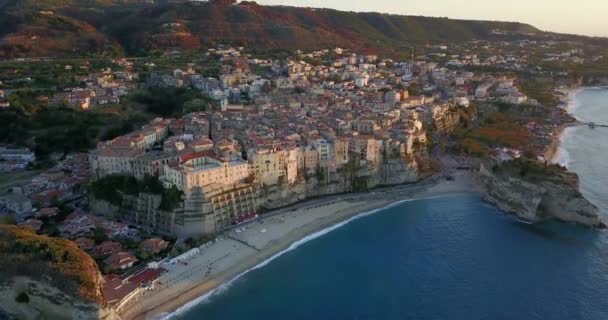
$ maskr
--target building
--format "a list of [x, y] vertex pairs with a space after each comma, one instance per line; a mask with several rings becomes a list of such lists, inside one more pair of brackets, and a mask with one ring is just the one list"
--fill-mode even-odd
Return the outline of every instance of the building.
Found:
[[319, 151], [312, 146], [307, 146], [303, 148], [301, 164], [301, 168], [303, 168], [305, 175], [311, 175], [315, 174], [320, 165], [319, 156]]
[[155, 119], [140, 131], [127, 135], [118, 137], [112, 140], [99, 144], [95, 152], [91, 153], [90, 158], [91, 166], [95, 175], [99, 178], [109, 175], [117, 174], [122, 175], [130, 175], [140, 177], [150, 172], [154, 174], [160, 171], [161, 164], [169, 160], [161, 156], [159, 157], [158, 153], [142, 158], [141, 161], [134, 165], [137, 158], [144, 156], [146, 150], [163, 141], [168, 136], [169, 121], [161, 119]]
[[27, 169], [31, 164], [35, 162], [35, 154], [26, 148], [14, 149], [12, 148], [0, 147], [0, 172], [7, 172], [22, 171]]
[[22, 194], [16, 193], [11, 193], [0, 197], [0, 205], [4, 206], [11, 211], [17, 214], [22, 214], [28, 212], [32, 210], [32, 203], [30, 199]]
[[378, 124], [375, 120], [358, 120], [353, 122], [353, 130], [358, 132], [362, 134], [372, 134], [377, 131], [380, 130], [380, 126]]
[[490, 89], [493, 85], [493, 83], [484, 83], [480, 85], [475, 89], [475, 98], [480, 99], [487, 98], [489, 95], [489, 91]]
[[26, 148], [14, 149], [4, 147], [0, 147], [0, 160], [11, 161], [15, 161], [31, 163], [35, 162], [36, 158], [34, 152], [33, 152]]
[[166, 187], [174, 186], [183, 191], [187, 197], [198, 188], [203, 190], [208, 186], [214, 184], [229, 186], [236, 184], [250, 177], [250, 167], [248, 163], [243, 161], [225, 161], [217, 157], [214, 153], [206, 151], [184, 155], [180, 157], [180, 164], [174, 163], [169, 165], [165, 165], [163, 176], [163, 181]]
[[87, 251], [92, 250], [95, 246], [95, 241], [89, 238], [81, 237], [74, 240], [74, 241], [81, 250]]
[[127, 269], [132, 267], [138, 260], [138, 259], [134, 257], [131, 253], [122, 251], [118, 252], [112, 254], [104, 260], [104, 262], [110, 270], [114, 271], [118, 271]]
[[241, 160], [231, 161], [217, 157], [211, 150], [182, 156], [179, 163], [173, 163], [165, 166], [164, 174], [161, 178], [166, 188], [174, 187], [184, 192], [183, 206], [170, 213], [172, 217], [171, 233], [186, 236], [214, 233], [226, 228], [251, 219], [256, 216], [258, 193], [258, 189], [253, 183], [251, 175], [251, 167], [248, 163]]
[[167, 248], [169, 243], [160, 238], [149, 238], [151, 239], [147, 239], [140, 243], [139, 248], [140, 251], [151, 255], [155, 255], [159, 253]]
[[136, 148], [126, 150], [108, 146], [104, 146], [91, 153], [90, 161], [91, 163], [92, 169], [96, 177], [101, 178], [108, 175], [134, 175], [133, 162], [139, 157], [145, 155], [145, 150]]
[[319, 162], [323, 165], [327, 165], [327, 163], [331, 160], [333, 160], [333, 156], [331, 153], [331, 145], [327, 140], [323, 138], [319, 138], [313, 142], [314, 147], [317, 149], [319, 156]]
[[435, 114], [433, 120], [435, 128], [438, 133], [451, 133], [457, 127], [460, 122], [460, 113], [456, 112], [446, 111], [448, 112], [444, 112]]
[[349, 139], [347, 139], [339, 138], [334, 141], [334, 151], [335, 153], [334, 158], [336, 161], [336, 167], [340, 167], [348, 163], [349, 159]]
[[285, 155], [282, 150], [276, 149], [259, 149], [254, 151], [250, 151], [248, 158], [251, 163], [256, 178], [259, 183], [266, 186], [275, 185], [279, 183], [279, 179], [283, 178], [286, 174]]
[[136, 178], [140, 180], [146, 176], [162, 176], [164, 172], [164, 166], [172, 161], [177, 161], [179, 158], [176, 152], [151, 151], [140, 155], [135, 158], [131, 163], [131, 169], [133, 174]]
[[359, 160], [363, 160], [369, 162], [372, 166], [379, 165], [382, 159], [382, 141], [374, 138], [370, 136], [356, 136], [352, 138], [349, 144], [349, 152], [359, 157]]
[[105, 241], [100, 244], [94, 247], [92, 252], [93, 256], [100, 257], [111, 255], [115, 253], [119, 252], [123, 249], [120, 243], [111, 241]]

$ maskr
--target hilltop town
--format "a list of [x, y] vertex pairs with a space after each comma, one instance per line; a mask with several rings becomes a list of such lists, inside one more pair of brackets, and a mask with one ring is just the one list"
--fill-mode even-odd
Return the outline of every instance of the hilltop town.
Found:
[[[0, 149], [0, 171], [15, 178], [2, 184], [5, 194], [0, 197], [4, 219], [41, 234], [69, 239], [94, 258], [104, 277], [102, 292], [109, 316], [129, 317], [145, 310], [154, 299], [178, 289], [160, 289], [168, 282], [183, 286], [189, 259], [203, 259], [205, 251], [219, 261], [251, 255], [247, 248], [231, 253], [217, 249], [243, 245], [223, 237], [228, 233], [237, 234], [276, 211], [312, 198], [369, 191], [382, 187], [454, 179], [443, 158], [460, 157], [459, 170], [473, 170], [480, 157], [500, 163], [523, 157], [542, 163], [551, 159], [551, 145], [559, 131], [572, 120], [559, 105], [564, 98], [553, 84], [576, 85], [575, 75], [551, 71], [551, 62], [577, 65], [606, 59], [595, 52], [587, 53], [569, 42], [520, 40], [498, 42], [472, 41], [457, 45], [429, 45], [420, 50], [412, 49], [401, 60], [339, 48], [284, 54], [251, 52], [245, 47], [221, 45], [199, 54], [178, 54], [146, 59], [74, 60], [63, 63], [41, 60], [27, 61], [40, 66], [32, 75], [17, 67], [5, 79], [6, 90], [0, 91], [4, 112], [31, 115], [51, 124], [47, 131], [28, 125], [34, 141], [7, 136], [14, 143]], [[49, 80], [63, 89], [26, 90], [22, 89]], [[53, 127], [67, 120], [78, 119], [58, 134]], [[47, 76], [49, 62], [54, 73], [63, 75], [51, 81]], [[537, 66], [539, 59], [549, 64], [546, 70]], [[551, 77], [551, 86], [541, 79]]]

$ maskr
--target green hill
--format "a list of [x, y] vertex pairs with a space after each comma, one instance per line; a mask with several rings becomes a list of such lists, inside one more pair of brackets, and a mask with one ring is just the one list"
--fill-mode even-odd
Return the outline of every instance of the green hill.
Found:
[[38, 235], [31, 231], [20, 227], [0, 224], [0, 257], [4, 263], [0, 275], [0, 283], [4, 284], [9, 283], [17, 277], [27, 277], [37, 281], [47, 283], [52, 286], [80, 301], [92, 303], [102, 303], [101, 288], [101, 276], [96, 263], [92, 258], [78, 248], [75, 243], [68, 240]]
[[258, 48], [312, 49], [339, 46], [353, 48], [386, 49], [411, 44], [458, 41], [474, 39], [491, 39], [496, 37], [495, 30], [515, 34], [541, 32], [530, 25], [506, 22], [474, 21], [369, 13], [361, 13], [332, 10], [281, 6], [263, 6], [246, 1], [236, 4], [231, 1], [193, 2], [158, 1], [154, 3], [138, 0], [87, 0], [83, 1], [67, 0], [0, 0], [0, 57], [6, 58], [28, 56], [58, 56], [70, 54], [109, 52], [123, 49], [131, 54], [146, 50], [175, 48], [196, 49], [219, 42], [228, 42]]

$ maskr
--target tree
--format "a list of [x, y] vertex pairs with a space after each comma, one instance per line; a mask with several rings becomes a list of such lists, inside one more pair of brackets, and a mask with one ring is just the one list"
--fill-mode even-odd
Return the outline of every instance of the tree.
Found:
[[161, 205], [160, 203], [159, 209], [166, 211], [171, 211], [179, 206], [182, 200], [183, 192], [179, 190], [176, 186], [172, 186], [171, 188], [167, 190], [165, 189], [162, 195]]
[[208, 108], [208, 102], [207, 102], [203, 99], [198, 98], [188, 101], [184, 104], [183, 111], [184, 114], [193, 113], [191, 112], [206, 111]]
[[103, 229], [99, 228], [95, 228], [94, 231], [94, 235], [93, 235], [95, 243], [98, 244], [99, 244], [109, 239], [108, 238], [108, 237]]
[[54, 225], [49, 228], [48, 235], [51, 237], [60, 237], [60, 232], [57, 226]]
[[144, 250], [139, 250], [137, 254], [138, 258], [143, 261], [147, 260], [153, 257], [152, 256], [152, 255], [146, 251]]
[[422, 92], [422, 88], [418, 83], [414, 82], [411, 82], [408, 88], [408, 92], [410, 96], [417, 96], [421, 94]]
[[325, 181], [325, 173], [322, 167], [320, 166], [316, 167], [315, 176], [318, 182], [320, 183], [324, 183]]
[[12, 215], [7, 215], [9, 214], [0, 216], [0, 224], [6, 224], [15, 225], [16, 223], [16, 218]]
[[15, 301], [18, 303], [24, 303], [26, 304], [30, 302], [29, 296], [25, 292], [21, 292], [16, 296]]

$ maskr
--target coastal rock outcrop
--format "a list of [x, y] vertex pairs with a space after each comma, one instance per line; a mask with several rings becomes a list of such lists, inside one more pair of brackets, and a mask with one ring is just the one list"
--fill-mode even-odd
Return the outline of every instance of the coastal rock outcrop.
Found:
[[529, 160], [517, 160], [500, 163], [484, 162], [480, 164], [479, 176], [485, 188], [486, 192], [483, 199], [494, 204], [502, 210], [517, 215], [520, 219], [531, 222], [540, 222], [548, 220], [557, 220], [595, 228], [606, 228], [603, 218], [598, 208], [582, 196], [578, 187], [578, 176], [557, 165], [546, 165]]
[[44, 281], [39, 281], [29, 277], [14, 277], [13, 279], [0, 285], [0, 310], [19, 319], [97, 319], [101, 318], [103, 312], [98, 304], [75, 298]]
[[110, 318], [102, 306], [102, 297], [101, 292], [102, 278], [95, 262], [92, 258], [82, 251], [72, 242], [67, 240], [37, 235], [33, 231], [15, 226], [0, 225], [0, 257], [3, 261], [0, 276], [0, 312], [19, 319], [93, 319]]

